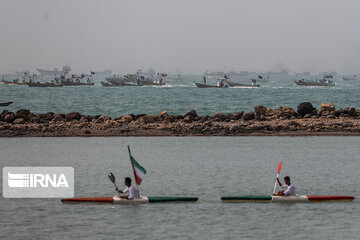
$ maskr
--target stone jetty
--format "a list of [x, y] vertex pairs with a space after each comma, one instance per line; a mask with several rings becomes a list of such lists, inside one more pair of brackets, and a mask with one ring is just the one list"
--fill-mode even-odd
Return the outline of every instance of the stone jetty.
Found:
[[242, 111], [227, 114], [221, 113], [216, 113], [212, 116], [199, 116], [195, 110], [191, 110], [184, 115], [171, 115], [165, 110], [159, 114], [130, 114], [116, 118], [100, 115], [95, 116], [83, 115], [77, 112], [72, 112], [67, 114], [50, 112], [41, 114], [31, 112], [25, 109], [21, 109], [14, 113], [4, 109], [0, 115], [0, 137], [49, 137], [82, 136], [305, 136], [328, 135], [360, 135], [360, 110], [353, 107], [342, 109], [336, 109], [335, 105], [330, 103], [323, 103], [317, 108], [307, 101], [298, 105], [297, 110], [287, 107], [281, 107], [273, 109], [262, 106], [255, 106], [253, 111], [246, 113]]

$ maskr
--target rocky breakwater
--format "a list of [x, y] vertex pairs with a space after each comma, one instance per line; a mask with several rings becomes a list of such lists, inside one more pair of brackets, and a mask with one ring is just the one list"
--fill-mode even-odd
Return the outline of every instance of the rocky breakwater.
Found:
[[317, 110], [309, 101], [299, 104], [297, 111], [288, 107], [281, 107], [273, 109], [262, 106], [255, 106], [254, 111], [245, 113], [241, 111], [227, 114], [216, 113], [212, 116], [199, 116], [195, 110], [191, 110], [184, 115], [171, 115], [164, 111], [157, 115], [151, 114], [130, 114], [116, 118], [100, 115], [95, 116], [83, 115], [77, 112], [73, 112], [65, 114], [49, 112], [42, 114], [31, 113], [28, 109], [21, 109], [14, 113], [4, 110], [0, 115], [0, 137], [34, 136], [251, 136], [282, 135], [286, 136], [325, 135], [360, 135], [360, 110], [352, 107], [337, 110], [334, 104], [322, 103]]

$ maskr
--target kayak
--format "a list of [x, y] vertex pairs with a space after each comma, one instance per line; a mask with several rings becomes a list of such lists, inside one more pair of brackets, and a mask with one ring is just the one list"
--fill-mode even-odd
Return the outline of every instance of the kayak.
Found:
[[192, 197], [147, 197], [143, 196], [140, 198], [132, 200], [129, 200], [115, 196], [113, 197], [96, 197], [74, 198], [70, 198], [62, 199], [60, 200], [64, 203], [82, 203], [86, 202], [101, 203], [106, 203], [127, 204], [132, 204], [149, 203], [170, 202], [193, 202], [198, 200], [198, 198]]
[[352, 201], [356, 198], [352, 196], [326, 196], [308, 195], [286, 196], [277, 196], [265, 195], [261, 196], [234, 196], [222, 197], [221, 200], [225, 202], [323, 202], [328, 201], [326, 202], [333, 201]]

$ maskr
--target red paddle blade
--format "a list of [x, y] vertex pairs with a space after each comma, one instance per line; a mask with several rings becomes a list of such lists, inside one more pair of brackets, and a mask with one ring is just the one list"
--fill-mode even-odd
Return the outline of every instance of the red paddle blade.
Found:
[[279, 174], [280, 173], [283, 162], [280, 162], [277, 169], [277, 173]]

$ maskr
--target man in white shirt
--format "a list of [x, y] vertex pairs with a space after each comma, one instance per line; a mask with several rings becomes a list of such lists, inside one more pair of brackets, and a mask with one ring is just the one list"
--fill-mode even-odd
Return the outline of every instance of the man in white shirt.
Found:
[[121, 198], [127, 199], [129, 200], [133, 200], [140, 197], [137, 189], [135, 188], [137, 187], [132, 186], [131, 183], [132, 182], [131, 178], [127, 177], [125, 179], [125, 185], [128, 187], [123, 191], [122, 191], [117, 188], [116, 187], [116, 191], [122, 194], [127, 193], [129, 193], [129, 196], [122, 196]]
[[276, 196], [296, 196], [295, 186], [291, 184], [289, 175], [284, 177], [285, 184], [283, 186], [277, 177], [277, 179], [276, 179], [279, 184], [279, 185], [283, 190], [284, 191], [279, 190], [277, 194], [273, 194]]

